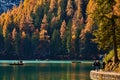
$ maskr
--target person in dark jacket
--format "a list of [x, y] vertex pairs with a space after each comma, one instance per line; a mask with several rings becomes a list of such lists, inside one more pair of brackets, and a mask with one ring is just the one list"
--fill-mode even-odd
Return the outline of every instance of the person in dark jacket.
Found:
[[96, 59], [92, 65], [94, 70], [96, 69]]
[[102, 69], [105, 69], [105, 66], [106, 64], [103, 60], [102, 65]]
[[100, 64], [99, 60], [97, 60], [96, 65], [96, 70], [98, 71], [100, 68]]
[[100, 64], [99, 60], [95, 60], [95, 62], [93, 64], [94, 70], [97, 70], [97, 72], [100, 68]]

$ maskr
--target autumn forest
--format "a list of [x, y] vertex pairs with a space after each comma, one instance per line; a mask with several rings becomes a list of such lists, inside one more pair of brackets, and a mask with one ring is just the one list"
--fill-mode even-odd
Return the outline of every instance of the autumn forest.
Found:
[[102, 54], [108, 53], [115, 47], [113, 44], [114, 40], [112, 39], [115, 38], [117, 46], [116, 45], [116, 49], [120, 47], [120, 23], [119, 25], [120, 19], [119, 20], [120, 12], [120, 1], [118, 0], [107, 0], [105, 1], [101, 0], [24, 0], [24, 2], [20, 2], [19, 6], [15, 6], [10, 10], [1, 14], [0, 17], [0, 59], [92, 59], [99, 58], [99, 55], [104, 55]]

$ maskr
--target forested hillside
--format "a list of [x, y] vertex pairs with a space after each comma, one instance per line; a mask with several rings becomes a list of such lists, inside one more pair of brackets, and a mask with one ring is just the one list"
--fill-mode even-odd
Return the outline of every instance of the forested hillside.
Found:
[[[94, 11], [95, 4], [94, 6], [94, 0], [24, 0], [24, 2], [21, 2], [18, 7], [14, 7], [10, 10], [9, 10], [5, 13], [1, 14], [0, 19], [0, 58], [3, 59], [54, 59], [93, 59], [97, 58], [99, 54], [106, 52], [112, 49], [111, 46], [108, 50], [109, 45], [106, 45], [111, 43], [103, 42], [107, 39], [101, 40], [103, 47], [105, 43], [105, 48], [108, 48], [103, 51], [102, 47], [97, 45], [96, 41], [99, 40], [97, 36], [95, 35], [100, 35], [103, 33], [95, 34], [95, 32], [93, 37], [92, 33], [99, 27], [95, 26], [94, 21], [90, 14]], [[93, 41], [95, 37], [97, 37], [95, 41]], [[98, 25], [102, 25], [102, 23]], [[98, 32], [100, 32], [99, 29]]]

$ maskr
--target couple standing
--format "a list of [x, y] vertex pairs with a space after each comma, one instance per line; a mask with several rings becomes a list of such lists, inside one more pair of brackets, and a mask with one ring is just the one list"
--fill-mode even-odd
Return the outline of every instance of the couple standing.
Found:
[[93, 66], [94, 70], [97, 70], [97, 72], [100, 68], [100, 64], [99, 60], [95, 60], [92, 66]]

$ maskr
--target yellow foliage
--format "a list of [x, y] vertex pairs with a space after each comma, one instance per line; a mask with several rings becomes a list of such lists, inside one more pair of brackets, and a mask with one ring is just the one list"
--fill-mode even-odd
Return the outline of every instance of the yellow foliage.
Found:
[[76, 38], [76, 36], [74, 35], [72, 35], [72, 39], [75, 40]]
[[81, 35], [79, 36], [84, 37], [86, 32], [88, 32], [92, 30], [92, 27], [94, 23], [94, 21], [92, 17], [93, 17], [92, 14], [93, 14], [96, 7], [96, 4], [94, 0], [89, 0], [89, 2], [87, 6], [87, 9], [86, 9], [88, 16], [87, 14], [87, 18], [86, 22], [87, 22], [85, 26], [85, 30], [84, 28], [81, 32]]
[[75, 35], [77, 31], [78, 27], [77, 22], [77, 20], [73, 19], [72, 21], [72, 25], [71, 29], [72, 35]]
[[59, 5], [57, 14], [60, 19], [61, 13], [61, 7]]
[[17, 34], [15, 27], [12, 32], [12, 39], [16, 39], [15, 38]]
[[30, 0], [24, 0], [24, 5], [27, 5], [29, 1]]
[[114, 7], [114, 14], [120, 16], [120, 0], [116, 0], [116, 5]]
[[62, 39], [64, 35], [66, 30], [66, 24], [65, 19], [62, 23], [60, 30], [60, 34], [62, 35], [60, 35]]
[[50, 11], [49, 9], [50, 12], [53, 11], [56, 6], [56, 2], [57, 4], [56, 0], [51, 0], [50, 3], [50, 7], [49, 5]]
[[23, 31], [21, 35], [22, 38], [26, 38], [26, 33]]
[[7, 28], [11, 26], [8, 25], [12, 23], [11, 16], [10, 12], [8, 11], [4, 18], [5, 20], [3, 26], [3, 36], [5, 37], [7, 32]]
[[43, 3], [43, 0], [37, 0], [37, 4], [40, 5], [44, 4]]
[[58, 6], [60, 6], [62, 0], [58, 0]]
[[82, 15], [82, 11], [81, 13], [82, 9], [81, 10], [82, 1], [80, 0], [75, 0], [75, 1], [77, 8], [77, 19], [79, 19]]
[[45, 13], [44, 16], [42, 20], [42, 23], [47, 23], [47, 15]]
[[42, 29], [39, 34], [40, 35], [39, 39], [40, 37], [40, 40], [48, 40], [49, 38], [47, 31], [48, 30]]
[[68, 0], [67, 7], [66, 8], [66, 12], [68, 16], [71, 16], [72, 15], [74, 10], [73, 9], [72, 3], [71, 0]]
[[87, 6], [87, 13], [88, 15], [92, 13], [93, 13], [94, 9], [95, 11], [96, 5], [95, 0], [89, 0], [89, 2]]

